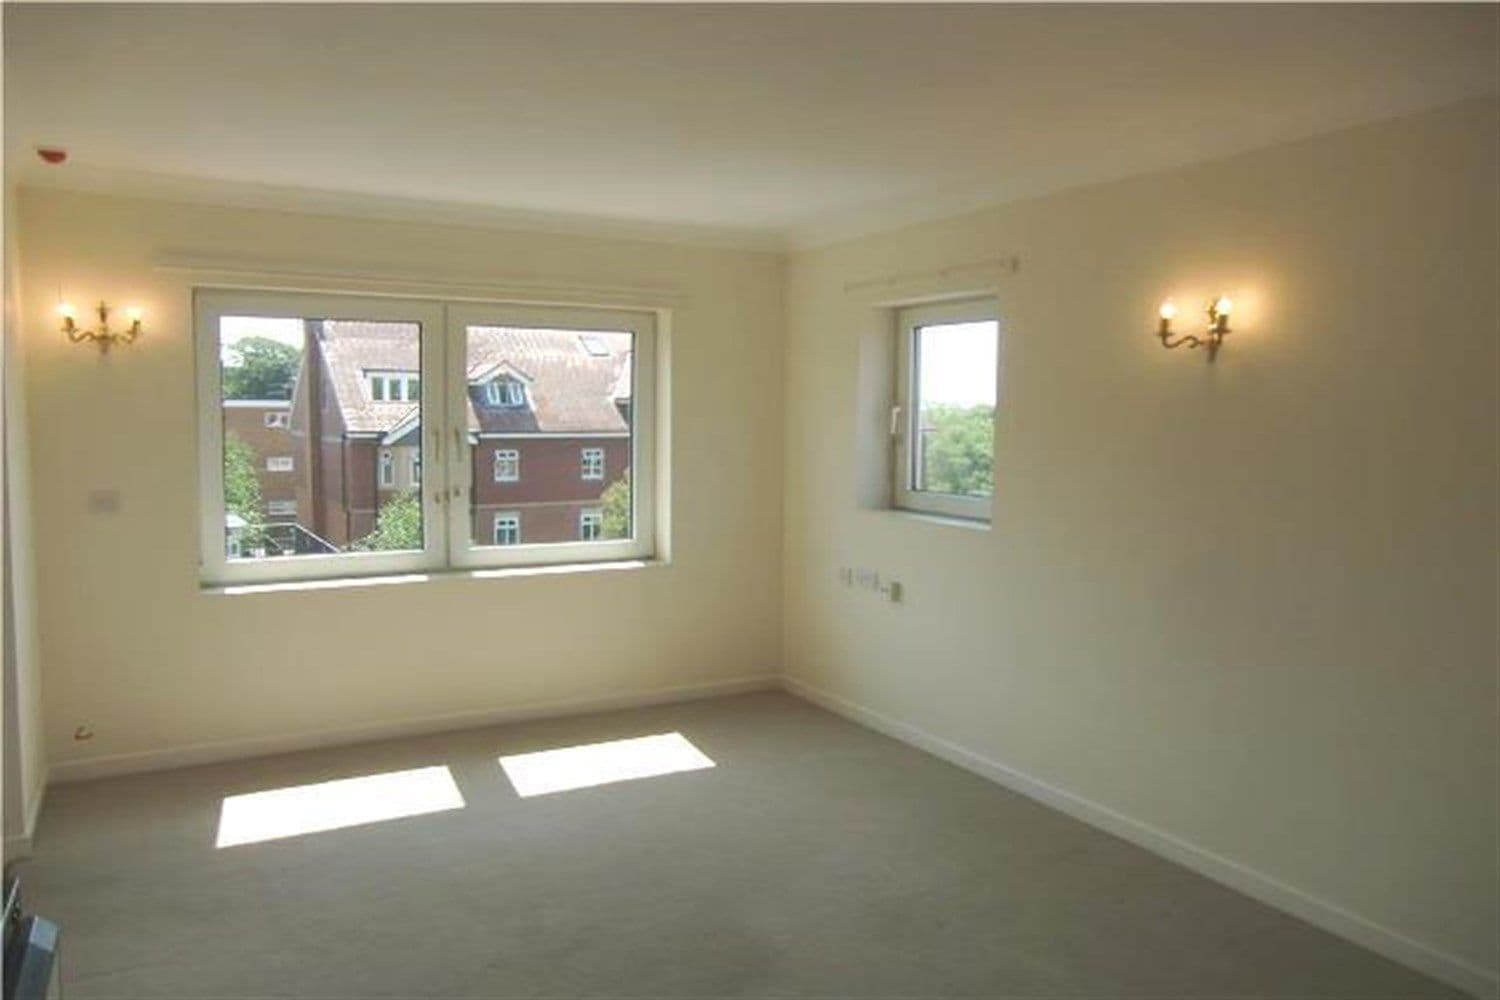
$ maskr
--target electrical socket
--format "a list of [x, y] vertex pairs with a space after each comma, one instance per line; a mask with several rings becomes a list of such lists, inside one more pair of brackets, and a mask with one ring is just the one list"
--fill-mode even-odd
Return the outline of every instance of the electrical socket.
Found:
[[90, 489], [87, 498], [88, 511], [93, 514], [111, 515], [116, 514], [120, 511], [121, 503], [121, 494], [117, 489], [109, 488]]

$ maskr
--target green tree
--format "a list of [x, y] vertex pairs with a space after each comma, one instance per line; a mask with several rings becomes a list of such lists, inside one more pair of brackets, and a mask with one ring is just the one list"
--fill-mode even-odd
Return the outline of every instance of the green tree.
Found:
[[263, 543], [264, 522], [261, 490], [256, 470], [256, 457], [252, 448], [232, 433], [226, 433], [224, 441], [224, 499], [226, 512], [236, 515], [244, 521], [245, 525], [240, 534], [242, 546], [247, 550]]
[[947, 404], [936, 404], [923, 408], [924, 446], [923, 456], [924, 490], [959, 495], [990, 495], [993, 491], [994, 407], [982, 405], [964, 407]]
[[602, 529], [602, 537], [607, 539], [626, 538], [631, 536], [631, 491], [628, 469], [623, 476], [611, 484], [601, 495]]
[[423, 544], [422, 510], [419, 493], [411, 491], [394, 495], [381, 504], [374, 530], [351, 545], [351, 549], [358, 551], [384, 551], [421, 549]]
[[300, 363], [301, 351], [287, 344], [265, 337], [247, 336], [226, 347], [229, 357], [222, 368], [222, 386], [224, 399], [289, 399]]

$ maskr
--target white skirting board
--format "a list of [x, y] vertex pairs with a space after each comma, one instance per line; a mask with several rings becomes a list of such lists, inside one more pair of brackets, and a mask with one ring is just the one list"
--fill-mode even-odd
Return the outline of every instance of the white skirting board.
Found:
[[23, 831], [18, 834], [4, 837], [3, 853], [6, 863], [27, 858], [32, 854], [32, 845], [37, 823], [46, 793], [46, 784], [44, 781], [26, 806]]
[[1048, 784], [960, 746], [790, 676], [782, 676], [782, 685], [788, 692], [864, 726], [943, 759], [1095, 827], [1111, 833], [1266, 904], [1486, 1000], [1500, 995], [1500, 975], [1414, 940], [1342, 908], [1121, 813]]
[[778, 676], [767, 674], [589, 698], [551, 701], [434, 716], [332, 730], [258, 737], [54, 763], [49, 769], [48, 780], [55, 784], [278, 754], [325, 747], [444, 732], [533, 719], [539, 719], [664, 704], [780, 688]]

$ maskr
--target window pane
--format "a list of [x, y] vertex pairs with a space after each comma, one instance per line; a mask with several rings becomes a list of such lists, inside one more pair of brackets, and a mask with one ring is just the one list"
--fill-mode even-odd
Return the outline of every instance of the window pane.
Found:
[[[415, 389], [420, 367], [420, 326], [414, 323], [310, 318], [297, 319], [226, 316], [219, 323], [220, 386], [222, 403], [225, 552], [234, 561], [350, 552], [422, 550], [424, 530], [419, 481], [422, 443], [420, 406]], [[401, 384], [411, 385], [410, 401], [402, 399]]]
[[631, 467], [633, 335], [625, 332], [564, 330], [470, 325], [466, 331], [466, 415], [471, 468], [470, 536], [473, 545], [543, 545], [632, 538]]
[[918, 326], [913, 347], [915, 373], [913, 415], [912, 490], [961, 496], [988, 497], [993, 493], [994, 444], [993, 439], [997, 373], [998, 322], [986, 321]]

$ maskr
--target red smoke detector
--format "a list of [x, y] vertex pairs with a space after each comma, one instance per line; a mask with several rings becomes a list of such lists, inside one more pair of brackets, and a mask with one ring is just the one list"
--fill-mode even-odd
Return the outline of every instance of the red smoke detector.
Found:
[[39, 157], [46, 163], [50, 165], [59, 165], [65, 162], [68, 156], [67, 150], [59, 147], [38, 147], [36, 151]]

